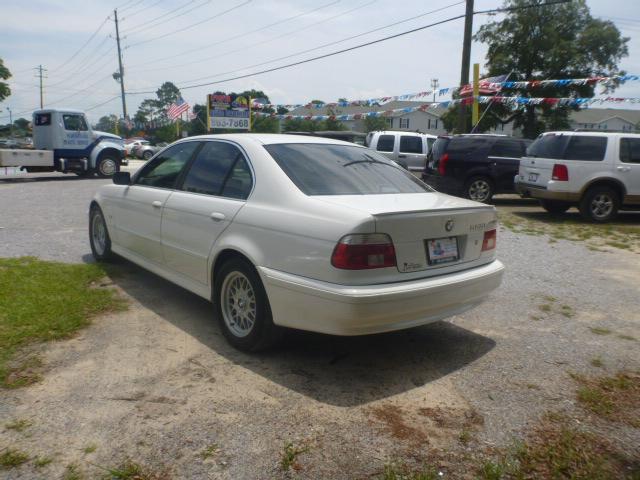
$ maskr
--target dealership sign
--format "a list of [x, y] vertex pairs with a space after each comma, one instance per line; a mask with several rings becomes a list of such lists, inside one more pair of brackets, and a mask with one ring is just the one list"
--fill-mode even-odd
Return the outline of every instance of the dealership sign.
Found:
[[250, 99], [242, 96], [221, 94], [209, 94], [207, 97], [207, 109], [208, 113], [209, 129], [234, 129], [249, 130], [251, 113], [250, 104]]

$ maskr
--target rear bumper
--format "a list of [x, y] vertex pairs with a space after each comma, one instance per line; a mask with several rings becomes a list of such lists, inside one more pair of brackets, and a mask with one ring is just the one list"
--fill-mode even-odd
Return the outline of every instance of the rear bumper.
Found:
[[523, 183], [515, 183], [515, 191], [523, 197], [571, 202], [575, 202], [579, 201], [580, 197], [579, 193], [555, 191], [549, 190], [545, 187]]
[[336, 335], [355, 335], [370, 334], [409, 328], [437, 321], [461, 313], [478, 305], [501, 283], [504, 267], [500, 261], [495, 260], [490, 263], [470, 270], [413, 281], [367, 286], [344, 286], [301, 277], [263, 267], [258, 267], [268, 295], [275, 324], [282, 326]]

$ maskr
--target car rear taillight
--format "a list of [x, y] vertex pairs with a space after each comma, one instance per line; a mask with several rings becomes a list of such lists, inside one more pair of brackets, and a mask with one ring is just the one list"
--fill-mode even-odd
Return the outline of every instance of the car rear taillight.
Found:
[[482, 246], [482, 252], [494, 249], [496, 246], [496, 242], [497, 234], [496, 229], [485, 231]]
[[438, 165], [438, 173], [442, 176], [444, 176], [446, 172], [446, 165], [449, 160], [449, 155], [450, 154], [446, 153], [440, 157]]
[[335, 248], [332, 255], [331, 262], [333, 266], [340, 269], [355, 270], [370, 269], [390, 267], [396, 267], [396, 260], [395, 249], [390, 237], [385, 234], [375, 233], [377, 234], [352, 234], [344, 236], [338, 243]]
[[568, 181], [569, 179], [567, 166], [562, 164], [554, 164], [552, 172], [552, 180], [561, 181]]

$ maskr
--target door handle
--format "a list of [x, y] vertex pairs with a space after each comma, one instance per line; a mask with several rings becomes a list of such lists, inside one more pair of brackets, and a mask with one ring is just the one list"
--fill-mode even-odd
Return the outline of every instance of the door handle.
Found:
[[625, 172], [630, 171], [630, 167], [618, 166], [617, 169], [619, 171]]
[[221, 221], [225, 219], [226, 218], [225, 214], [224, 214], [220, 212], [212, 212], [210, 215], [211, 219], [215, 221]]
[[158, 208], [162, 207], [162, 202], [157, 200], [152, 202], [152, 205], [154, 208]]

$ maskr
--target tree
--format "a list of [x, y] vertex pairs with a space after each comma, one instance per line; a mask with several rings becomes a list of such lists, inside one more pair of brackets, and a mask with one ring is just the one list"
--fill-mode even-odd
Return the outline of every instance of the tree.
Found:
[[275, 117], [268, 117], [252, 115], [252, 122], [251, 131], [258, 133], [279, 133], [279, 120]]
[[19, 118], [13, 122], [15, 127], [22, 130], [27, 130], [29, 126], [30, 121], [24, 118]]
[[95, 130], [102, 131], [110, 133], [115, 133], [115, 125], [119, 118], [115, 115], [112, 114], [107, 116], [102, 116], [95, 125]]
[[[11, 90], [8, 84], [0, 81], [0, 102], [11, 95]], [[8, 68], [4, 66], [2, 59], [0, 57], [0, 79], [4, 80], [8, 80], [12, 76]]]
[[[592, 76], [611, 76], [623, 73], [618, 70], [618, 62], [628, 54], [627, 42], [630, 38], [622, 37], [616, 26], [610, 21], [593, 18], [585, 0], [576, 0], [558, 5], [544, 6], [542, 0], [505, 0], [504, 7], [523, 7], [533, 2], [542, 5], [537, 8], [521, 8], [507, 13], [504, 19], [483, 25], [474, 38], [479, 41], [488, 44], [487, 60], [486, 65], [489, 76], [511, 73], [509, 80], [520, 80], [582, 78]], [[514, 119], [516, 128], [521, 126], [525, 137], [533, 138], [545, 129], [557, 125], [568, 125], [567, 117], [570, 109], [560, 109], [553, 112], [550, 105], [524, 105], [506, 118], [507, 112], [495, 105], [490, 110], [495, 124]], [[572, 95], [591, 98], [594, 94], [594, 85], [577, 86], [554, 86], [529, 90], [509, 90], [510, 95], [545, 97], [564, 97]], [[543, 115], [536, 115], [536, 110], [541, 111]]]
[[166, 118], [166, 111], [171, 104], [175, 102], [180, 98], [181, 94], [179, 89], [176, 85], [171, 82], [164, 82], [161, 86], [156, 92], [157, 100], [155, 105], [158, 111], [158, 115], [163, 118]]
[[386, 117], [380, 117], [366, 116], [364, 119], [364, 127], [366, 133], [373, 131], [386, 130], [388, 125]]
[[192, 110], [193, 114], [197, 117], [189, 121], [187, 128], [190, 135], [200, 135], [208, 133], [207, 130], [207, 110], [206, 105], [200, 104], [194, 104]]
[[141, 103], [134, 117], [134, 122], [146, 122], [151, 120], [155, 118], [158, 114], [158, 101], [153, 99], [144, 99]]

